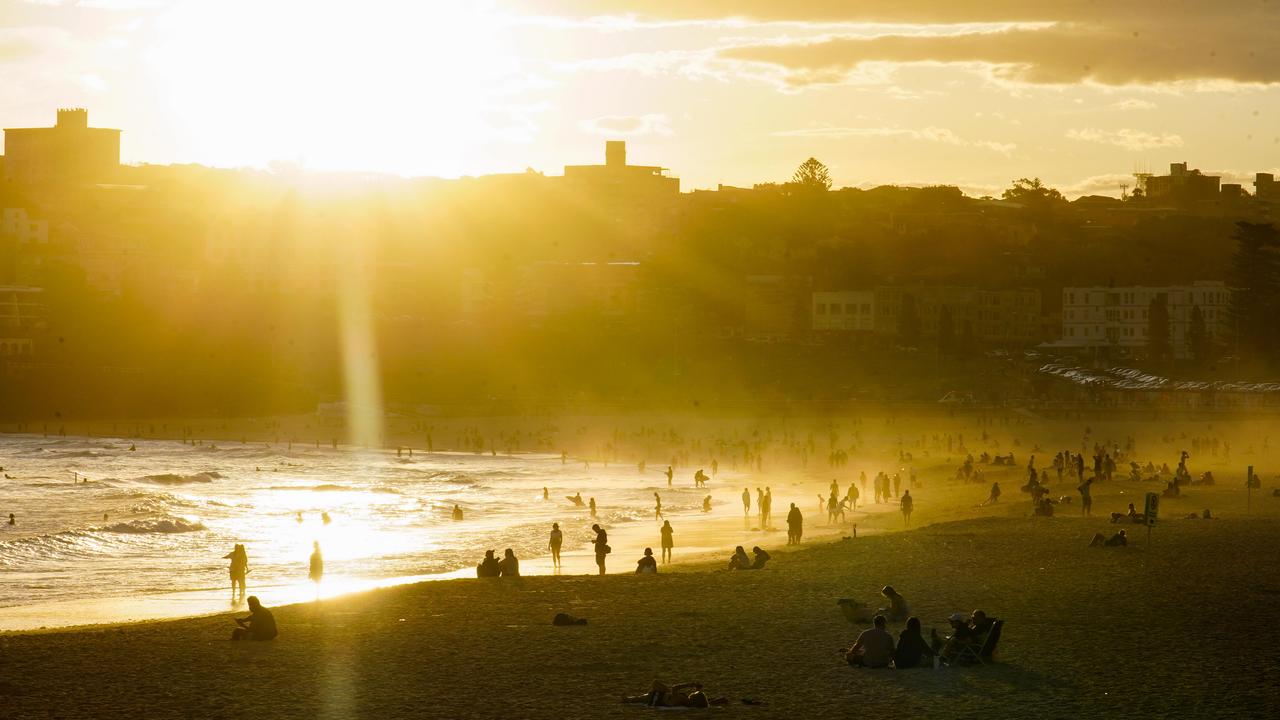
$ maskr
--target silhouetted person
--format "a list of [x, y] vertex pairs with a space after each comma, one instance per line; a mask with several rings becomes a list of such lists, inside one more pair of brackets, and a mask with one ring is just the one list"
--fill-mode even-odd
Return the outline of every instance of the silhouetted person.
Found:
[[702, 506], [702, 510], [704, 513], [711, 512], [712, 508], [712, 495], [706, 495], [703, 499]]
[[673, 545], [673, 529], [669, 521], [664, 520], [664, 523], [660, 530], [661, 540], [662, 559], [664, 563], [671, 561]]
[[657, 574], [657, 563], [655, 559], [651, 548], [645, 548], [643, 557], [639, 560], [637, 565], [636, 574]]
[[873, 620], [873, 627], [863, 631], [852, 646], [845, 653], [846, 660], [852, 666], [872, 668], [887, 668], [893, 657], [895, 648], [893, 639], [886, 629], [886, 618], [882, 615], [877, 615]]
[[908, 669], [922, 666], [922, 661], [933, 656], [933, 651], [922, 635], [920, 622], [918, 618], [912, 617], [907, 620], [906, 628], [900, 632], [894, 656], [894, 666], [899, 669]]
[[771, 558], [771, 555], [758, 546], [754, 546], [752, 550], [753, 557], [751, 565], [748, 569], [756, 570], [763, 569], [765, 565]]
[[504, 552], [504, 556], [497, 566], [501, 577], [517, 577], [520, 575], [519, 568], [519, 562], [511, 548], [507, 548]]
[[243, 544], [236, 544], [231, 552], [223, 558], [230, 560], [229, 572], [233, 598], [238, 584], [242, 597], [246, 591], [246, 577], [248, 569], [248, 562], [247, 553]]
[[910, 495], [910, 490], [904, 491], [900, 500], [900, 507], [906, 524], [909, 525], [910, 521], [910, 517], [913, 510], [913, 499]]
[[16, 518], [14, 514], [15, 513], [10, 513], [8, 521], [8, 525], [12, 526], [16, 525]]
[[900, 594], [891, 586], [885, 586], [882, 590], [882, 595], [886, 597], [890, 602], [890, 606], [887, 610], [887, 618], [892, 621], [904, 621], [909, 617], [910, 609], [904, 597]]
[[606, 556], [611, 552], [611, 548], [607, 544], [607, 532], [597, 524], [592, 524], [592, 530], [596, 533], [593, 544], [596, 562], [599, 569], [599, 574], [603, 576], [606, 572]]
[[790, 509], [787, 516], [788, 534], [788, 544], [799, 544], [803, 533], [803, 517], [801, 512], [795, 503], [791, 503]]
[[563, 533], [560, 529], [558, 523], [553, 523], [553, 527], [550, 533], [549, 544], [549, 548], [551, 552], [553, 561], [553, 567], [559, 568], [561, 564], [560, 554], [563, 541]]
[[669, 465], [664, 474], [665, 474], [667, 481], [668, 487], [672, 486], [674, 472], [672, 466]]
[[464, 514], [459, 504], [455, 504], [451, 514], [451, 519], [454, 521], [462, 521], [464, 518]]
[[598, 517], [596, 501], [594, 497], [591, 497], [588, 502], [590, 515], [593, 519]]
[[751, 499], [750, 493], [748, 488], [744, 488], [742, 495], [742, 500], [744, 511], [744, 516], [750, 515], [749, 514]]
[[662, 504], [660, 494], [654, 491], [655, 507], [655, 520], [662, 519]]
[[299, 510], [299, 512], [297, 512], [295, 518], [296, 522], [300, 524], [304, 522], [304, 519], [302, 514]]
[[729, 569], [734, 570], [741, 570], [750, 569], [751, 563], [751, 559], [746, 552], [743, 546], [737, 546], [734, 553], [731, 557], [729, 563]]
[[246, 599], [250, 613], [248, 617], [235, 619], [236, 624], [241, 626], [233, 630], [231, 640], [237, 640], [266, 641], [275, 639], [278, 634], [277, 627], [272, 613], [262, 606], [257, 596], [251, 596]]
[[321, 519], [323, 525], [329, 525], [332, 521], [330, 516], [327, 512], [322, 512]]
[[1081, 496], [1081, 500], [1082, 514], [1086, 516], [1091, 515], [1092, 498], [1091, 493], [1091, 486], [1094, 478], [1090, 478], [1083, 481], [1077, 488]]
[[310, 557], [308, 578], [317, 585], [317, 592], [324, 573], [324, 563], [319, 543], [316, 540], [313, 544], [313, 552]]
[[494, 555], [495, 550], [487, 550], [484, 558], [481, 563], [477, 566], [477, 577], [484, 578], [499, 577], [501, 573], [500, 561]]
[[998, 482], [993, 482], [989, 496], [982, 504], [983, 506], [997, 503], [1001, 494], [1001, 491]]
[[542, 496], [544, 501], [549, 501], [549, 492], [548, 488], [544, 485]]
[[568, 498], [576, 507], [582, 507], [586, 504], [581, 497], [580, 491], [573, 496]]

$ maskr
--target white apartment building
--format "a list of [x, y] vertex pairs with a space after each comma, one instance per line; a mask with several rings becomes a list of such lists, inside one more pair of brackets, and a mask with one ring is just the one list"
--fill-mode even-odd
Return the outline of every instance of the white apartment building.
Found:
[[25, 208], [2, 208], [0, 212], [0, 235], [7, 235], [14, 236], [20, 244], [48, 244], [48, 220], [31, 220]]
[[855, 331], [872, 332], [875, 328], [875, 292], [871, 290], [852, 290], [848, 291], [829, 291], [812, 293], [812, 331]]
[[1220, 281], [1197, 281], [1190, 285], [1154, 287], [1140, 286], [1105, 287], [1067, 287], [1063, 289], [1062, 339], [1054, 346], [1083, 349], [1118, 348], [1140, 353], [1148, 346], [1149, 308], [1152, 301], [1163, 295], [1169, 311], [1171, 348], [1176, 358], [1189, 356], [1188, 336], [1193, 308], [1198, 306], [1202, 311], [1208, 336], [1212, 339], [1223, 339], [1229, 330], [1227, 312], [1230, 301], [1230, 290]]

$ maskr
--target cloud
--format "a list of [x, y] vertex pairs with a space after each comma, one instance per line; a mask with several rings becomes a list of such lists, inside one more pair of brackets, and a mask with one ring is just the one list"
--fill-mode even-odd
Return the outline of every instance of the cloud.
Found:
[[[521, 4], [554, 16], [586, 18], [623, 17], [635, 28], [647, 21], [734, 22], [739, 28], [791, 22], [812, 28], [835, 28], [835, 32], [794, 41], [761, 39], [718, 50], [723, 57], [772, 64], [792, 75], [794, 85], [823, 84], [868, 62], [975, 64], [999, 80], [1036, 84], [1156, 85], [1218, 81], [1265, 84], [1280, 84], [1280, 2], [1209, 3], [1202, 0], [1127, 0], [1121, 3], [1092, 0], [985, 0], [981, 3], [963, 3], [952, 0], [788, 0], [531, 0]], [[840, 26], [884, 24], [882, 33], [840, 31]]]
[[1182, 147], [1184, 143], [1180, 135], [1169, 133], [1157, 134], [1126, 128], [1115, 130], [1086, 129], [1069, 129], [1066, 133], [1067, 138], [1081, 141], [1112, 145], [1132, 151], [1141, 151], [1161, 148]]
[[921, 129], [890, 127], [852, 127], [820, 126], [816, 127], [773, 132], [773, 136], [834, 139], [869, 138], [886, 138], [897, 137], [956, 146], [981, 148], [993, 151], [1006, 156], [1011, 155], [1018, 145], [1012, 143], [1005, 143], [983, 140], [973, 140], [962, 138], [949, 129], [931, 126]]
[[636, 116], [628, 116], [614, 115], [598, 117], [583, 121], [580, 126], [586, 131], [595, 134], [613, 136], [630, 136], [659, 135], [668, 136], [673, 134], [668, 117], [664, 114], [652, 113]]
[[1156, 103], [1140, 99], [1130, 98], [1112, 104], [1109, 108], [1124, 111], [1135, 110], [1149, 110], [1159, 108]]

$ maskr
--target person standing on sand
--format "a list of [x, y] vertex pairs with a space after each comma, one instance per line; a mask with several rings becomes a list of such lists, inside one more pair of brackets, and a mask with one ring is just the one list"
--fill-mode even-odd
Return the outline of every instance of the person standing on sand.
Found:
[[563, 541], [563, 533], [560, 529], [558, 523], [553, 523], [553, 527], [550, 533], [549, 546], [553, 561], [553, 567], [558, 568], [561, 566], [560, 554]]
[[712, 459], [711, 464], [711, 469], [712, 471], [711, 476], [714, 480], [718, 473], [718, 469], [719, 465], [717, 459]]
[[1094, 479], [1090, 478], [1084, 481], [1078, 488], [1081, 498], [1082, 514], [1086, 516], [1090, 516], [1092, 503], [1091, 492], [1091, 485]]
[[910, 518], [913, 508], [913, 499], [910, 495], [909, 490], [905, 490], [900, 500], [900, 508], [903, 515], [906, 525], [910, 525]]
[[655, 504], [655, 520], [663, 519], [662, 508], [662, 503], [660, 495], [658, 492], [654, 492]]
[[756, 504], [758, 517], [762, 527], [765, 525], [765, 519], [764, 494], [760, 487], [757, 487], [756, 494], [757, 495]]
[[851, 510], [856, 510], [857, 506], [857, 502], [860, 496], [859, 490], [852, 481], [846, 494], [846, 500], [848, 503]]
[[862, 492], [866, 492], [867, 477], [865, 470], [860, 471], [860, 483]]
[[663, 563], [668, 563], [671, 561], [673, 545], [673, 529], [669, 521], [665, 521], [660, 530], [662, 558]]
[[324, 564], [320, 546], [318, 541], [313, 541], [313, 552], [310, 557], [308, 579], [316, 584], [317, 594], [319, 593], [319, 586], [324, 573]]
[[764, 499], [764, 519], [763, 523], [765, 527], [771, 525], [771, 502], [772, 498], [771, 493], [771, 488], [766, 485]]
[[744, 517], [749, 515], [751, 499], [749, 488], [744, 488], [742, 495], [742, 499], [744, 511]]
[[893, 482], [893, 497], [897, 498], [900, 496], [901, 478], [901, 473], [895, 473], [892, 480]]
[[795, 503], [791, 503], [787, 518], [788, 530], [788, 544], [800, 544], [803, 532], [803, 517], [801, 512]]
[[592, 530], [596, 533], [593, 541], [596, 563], [599, 569], [599, 574], [603, 576], [606, 572], [606, 556], [611, 550], [607, 543], [607, 532], [597, 524], [592, 524]]

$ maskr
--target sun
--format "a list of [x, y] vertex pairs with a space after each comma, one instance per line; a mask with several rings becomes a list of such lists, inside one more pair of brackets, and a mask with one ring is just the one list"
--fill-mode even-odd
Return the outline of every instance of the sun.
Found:
[[159, 42], [148, 56], [149, 72], [165, 111], [171, 115], [182, 146], [193, 149], [194, 161], [223, 166], [258, 165], [266, 158], [292, 161], [313, 169], [378, 171], [414, 175], [456, 176], [467, 171], [468, 148], [506, 130], [501, 120], [523, 73], [507, 38], [508, 25], [487, 3], [459, 1], [271, 2], [231, 0], [217, 3], [191, 2], [177, 5], [156, 18]]

